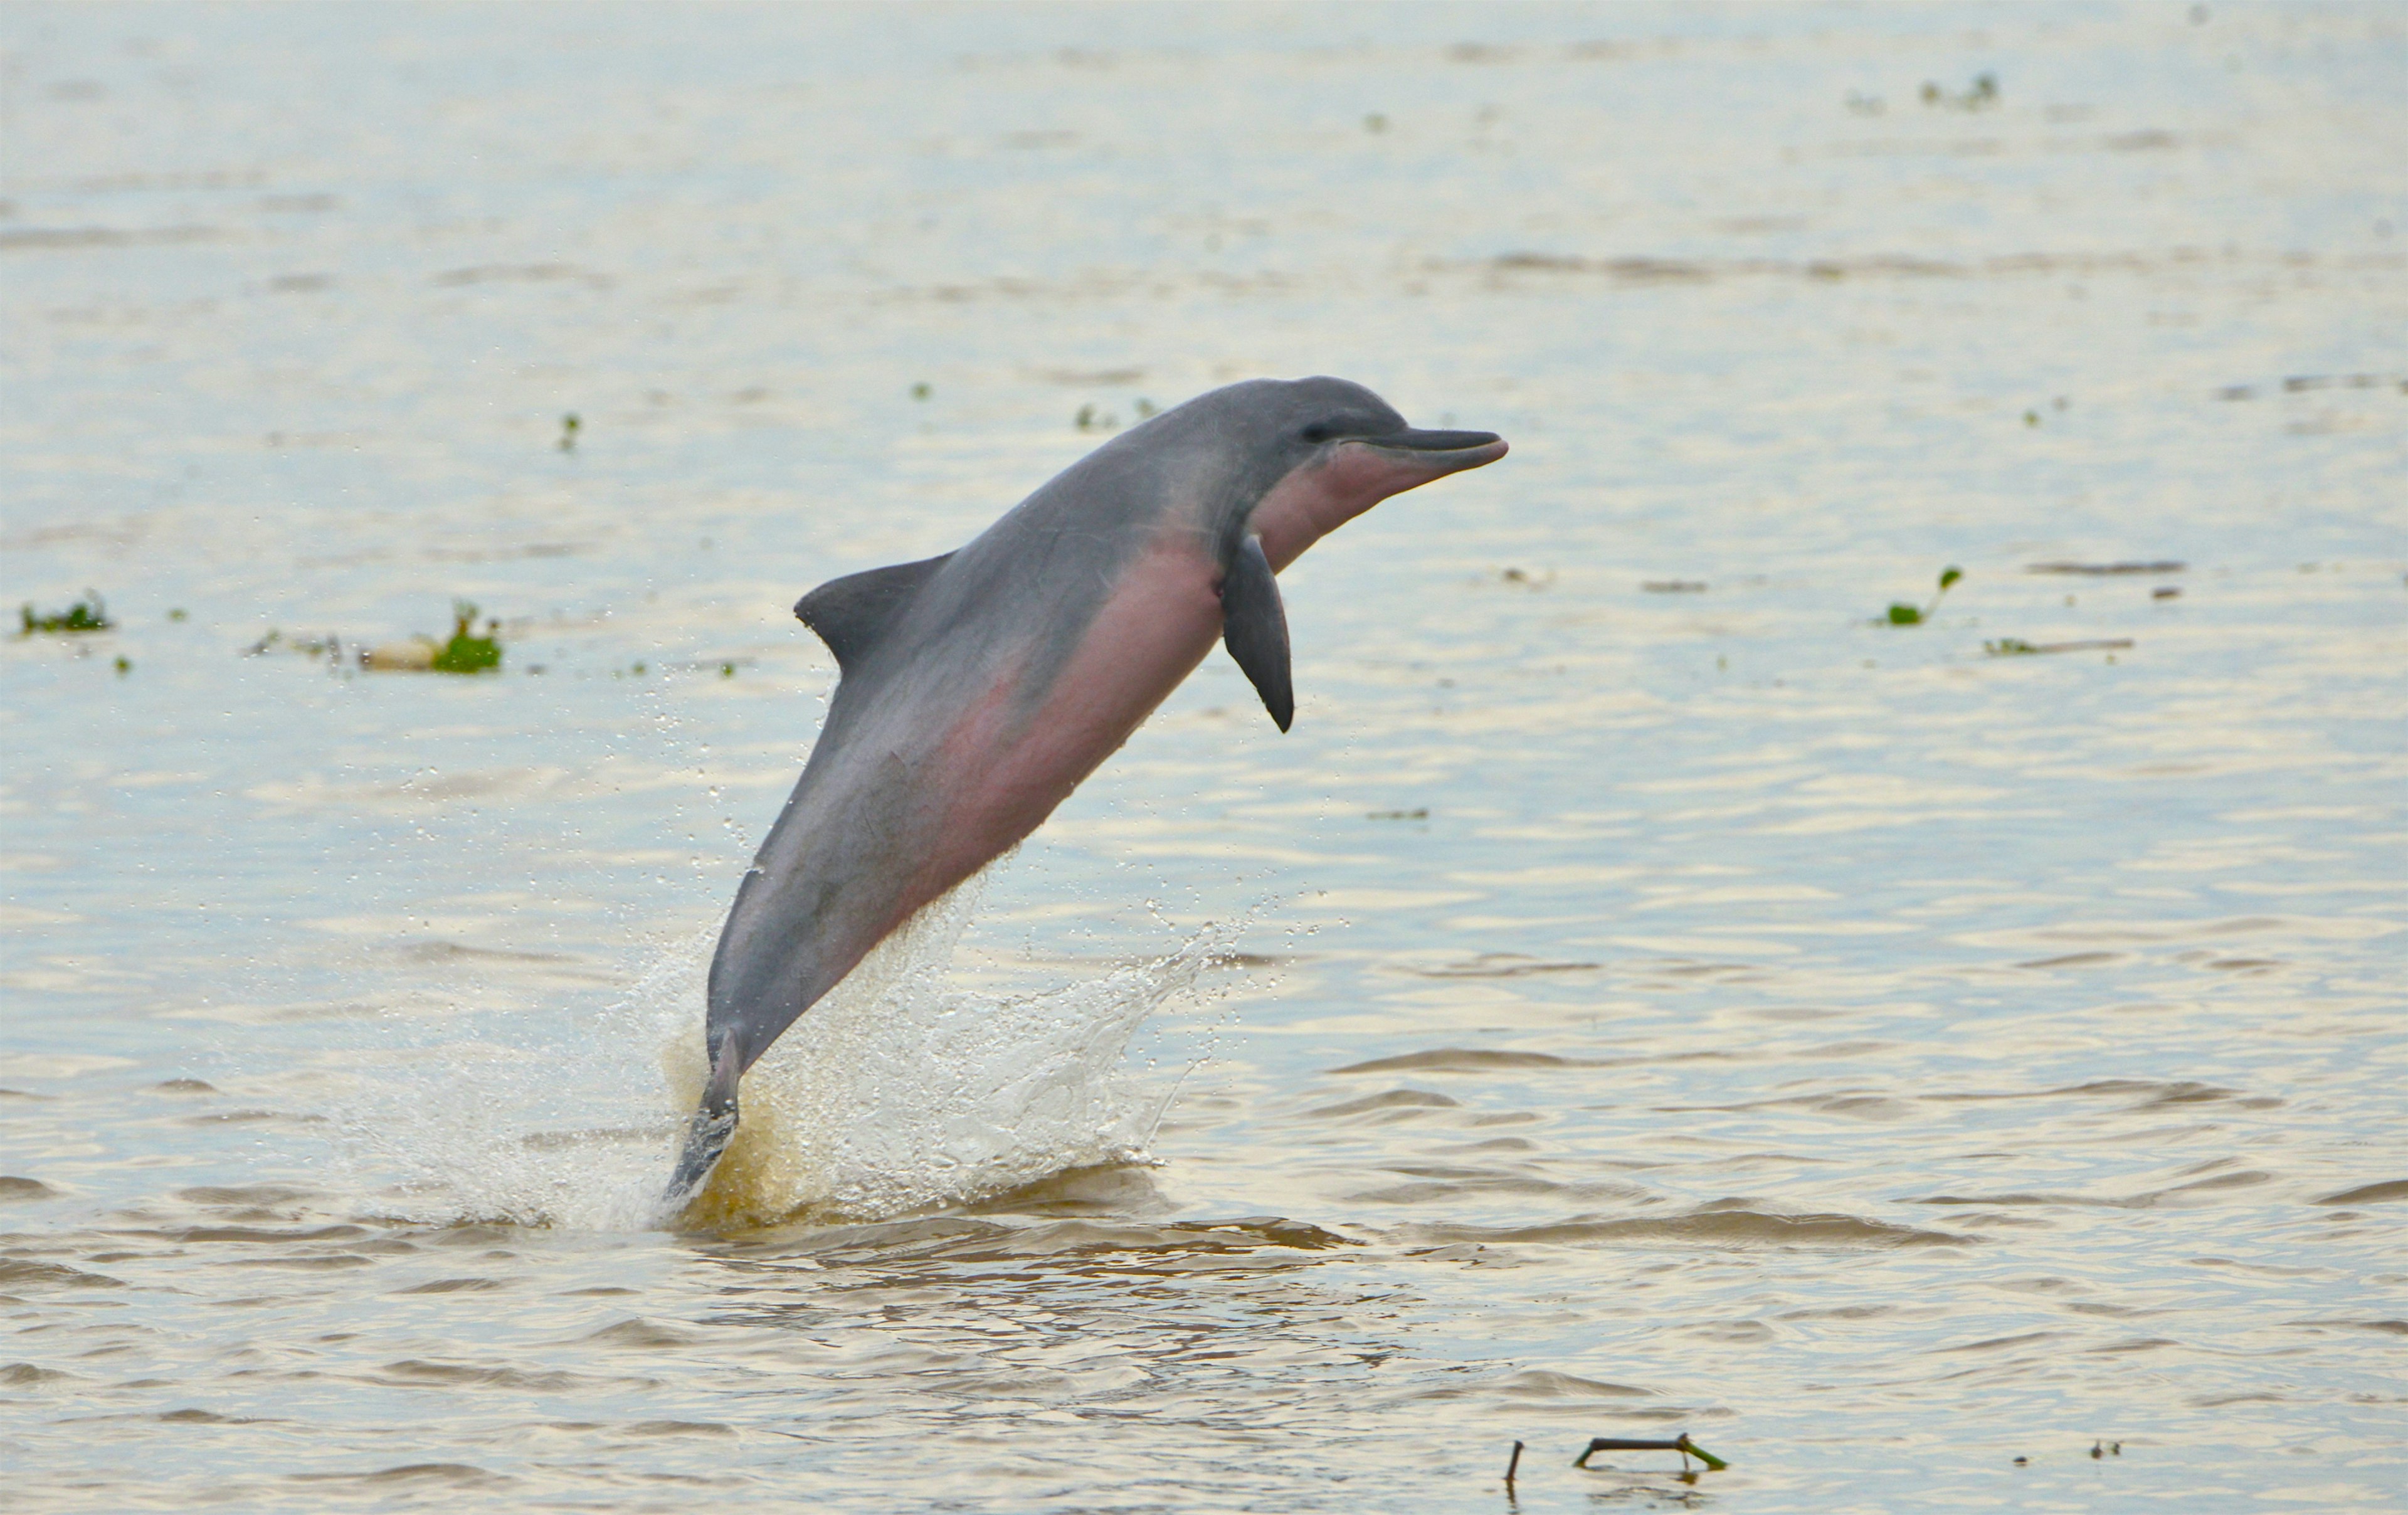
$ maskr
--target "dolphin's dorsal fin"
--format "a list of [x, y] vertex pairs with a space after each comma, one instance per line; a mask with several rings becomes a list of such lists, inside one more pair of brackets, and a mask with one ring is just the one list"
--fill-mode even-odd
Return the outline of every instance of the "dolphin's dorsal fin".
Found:
[[830, 580], [804, 595], [794, 607], [796, 617], [819, 635], [838, 659], [840, 673], [848, 673], [878, 646], [910, 605], [919, 589], [943, 566], [952, 553], [933, 558], [865, 571]]
[[1224, 615], [1224, 639], [1232, 656], [1254, 686], [1280, 731], [1289, 730], [1294, 711], [1289, 639], [1282, 598], [1259, 536], [1248, 534], [1234, 553], [1219, 591]]

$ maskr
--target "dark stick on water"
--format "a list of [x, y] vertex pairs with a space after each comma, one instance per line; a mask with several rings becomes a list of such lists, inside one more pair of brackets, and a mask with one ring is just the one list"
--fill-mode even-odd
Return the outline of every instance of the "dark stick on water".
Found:
[[1719, 1471], [1728, 1466], [1727, 1463], [1700, 1448], [1684, 1433], [1672, 1439], [1594, 1437], [1573, 1464], [1574, 1467], [1585, 1467], [1591, 1455], [1601, 1451], [1670, 1450], [1681, 1453], [1684, 1469], [1689, 1457], [1696, 1456], [1711, 1470]]
[[1522, 1441], [1517, 1439], [1513, 1444], [1504, 1478], [1505, 1486], [1510, 1495], [1513, 1489], [1518, 1464], [1525, 1445]]

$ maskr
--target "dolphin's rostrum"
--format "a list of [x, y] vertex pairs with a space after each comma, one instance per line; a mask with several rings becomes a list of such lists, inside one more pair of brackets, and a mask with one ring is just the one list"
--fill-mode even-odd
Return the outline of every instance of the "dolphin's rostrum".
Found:
[[1223, 639], [1283, 732], [1294, 716], [1287, 624], [1274, 575], [1321, 536], [1393, 493], [1503, 457], [1507, 444], [1490, 432], [1418, 430], [1367, 388], [1333, 378], [1241, 382], [1208, 393], [1125, 432], [1064, 471], [963, 548], [942, 556], [853, 575], [819, 586], [795, 607], [837, 656], [840, 679], [802, 777], [741, 882], [710, 967], [706, 1037], [709, 1077], [667, 1197], [677, 1207], [701, 1189], [736, 1127], [738, 1079], [770, 1044], [899, 924], [1030, 834]]

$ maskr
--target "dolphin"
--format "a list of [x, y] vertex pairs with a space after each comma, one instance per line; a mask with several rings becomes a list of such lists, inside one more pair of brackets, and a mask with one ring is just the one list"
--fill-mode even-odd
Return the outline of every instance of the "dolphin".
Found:
[[736, 1129], [739, 1078], [784, 1031], [905, 921], [1026, 837], [1223, 640], [1283, 733], [1294, 719], [1288, 630], [1275, 575], [1321, 537], [1388, 496], [1503, 457], [1508, 445], [1492, 432], [1418, 429], [1366, 387], [1334, 378], [1244, 381], [1211, 392], [1120, 434], [1047, 482], [968, 545], [938, 557], [853, 574], [814, 588], [794, 608], [837, 657], [839, 681], [800, 779], [740, 883], [709, 971], [706, 1086], [666, 1198], [674, 1210], [700, 1191]]

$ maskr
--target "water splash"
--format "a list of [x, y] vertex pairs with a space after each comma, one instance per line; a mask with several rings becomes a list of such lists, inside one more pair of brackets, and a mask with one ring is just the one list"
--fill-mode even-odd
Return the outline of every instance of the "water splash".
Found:
[[[747, 1075], [741, 1093], [742, 1123], [710, 1184], [686, 1211], [685, 1222], [721, 1228], [796, 1219], [861, 1220], [922, 1209], [1010, 1189], [1071, 1167], [1140, 1160], [1172, 1091], [1147, 1088], [1123, 1065], [1129, 1040], [1147, 1017], [1175, 996], [1201, 994], [1200, 975], [1227, 952], [1237, 932], [1207, 924], [1170, 954], [1037, 994], [1003, 994], [954, 987], [948, 971], [980, 897], [976, 881], [920, 913], [793, 1028]], [[704, 1068], [698, 1012], [679, 1042], [671, 1081], [685, 1110], [699, 1094]]]
[[790, 1030], [745, 1077], [740, 1126], [710, 1183], [680, 1218], [661, 1214], [661, 1193], [702, 1082], [707, 968], [715, 930], [661, 950], [623, 999], [588, 1018], [574, 1041], [519, 1046], [488, 1036], [371, 1056], [334, 1115], [338, 1151], [385, 1212], [429, 1222], [480, 1221], [624, 1232], [675, 1222], [723, 1230], [799, 1220], [864, 1220], [941, 1206], [1019, 1186], [1069, 1167], [1141, 1160], [1177, 1080], [1143, 1079], [1124, 1065], [1130, 1039], [1148, 1017], [1174, 997], [1211, 997], [1202, 977], [1227, 955], [1244, 922], [1200, 927], [1170, 953], [1037, 993], [961, 988], [952, 968], [982, 893], [977, 879], [917, 915]]

